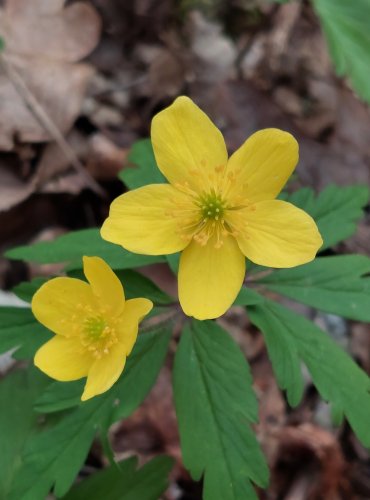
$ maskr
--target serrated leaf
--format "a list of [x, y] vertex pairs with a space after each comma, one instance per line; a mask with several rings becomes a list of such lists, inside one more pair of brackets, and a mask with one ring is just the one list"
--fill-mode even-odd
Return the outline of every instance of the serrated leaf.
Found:
[[136, 142], [132, 147], [129, 155], [128, 160], [133, 166], [133, 168], [128, 168], [123, 170], [119, 173], [119, 177], [126, 185], [130, 189], [135, 189], [150, 184], [164, 183], [166, 180], [158, 168], [155, 159], [152, 146], [150, 139], [143, 139]]
[[279, 304], [266, 299], [262, 304], [248, 307], [249, 316], [251, 320], [264, 334], [270, 358], [280, 386], [286, 390], [290, 404], [296, 405], [300, 401], [303, 391], [303, 383], [300, 368], [300, 361], [304, 362], [310, 373], [314, 384], [323, 399], [331, 404], [337, 417], [342, 413], [348, 420], [355, 433], [365, 446], [370, 446], [370, 428], [369, 424], [370, 408], [370, 379], [346, 353], [324, 332], [310, 321]]
[[5, 256], [12, 259], [22, 260], [44, 264], [65, 262], [69, 264], [69, 269], [77, 269], [82, 268], [82, 256], [99, 256], [105, 260], [113, 269], [122, 269], [138, 267], [157, 262], [165, 262], [164, 256], [148, 256], [131, 253], [119, 246], [105, 241], [101, 238], [99, 230], [94, 228], [71, 232], [61, 236], [52, 241], [36, 243], [32, 245], [17, 247], [6, 252]]
[[32, 313], [31, 309], [18, 307], [0, 307], [0, 353], [5, 352], [9, 350], [14, 349], [13, 357], [17, 359], [22, 359], [31, 358], [39, 347], [50, 339], [52, 334], [44, 327], [36, 321]]
[[321, 257], [310, 263], [295, 268], [278, 270], [259, 280], [259, 284], [264, 284], [269, 289], [293, 299], [321, 310], [355, 320], [370, 322], [370, 279], [367, 275], [370, 271], [370, 259], [364, 256], [356, 255]]
[[179, 427], [184, 465], [196, 481], [204, 475], [203, 500], [233, 500], [258, 499], [250, 480], [264, 487], [268, 479], [268, 470], [263, 456], [256, 439], [249, 425], [257, 420], [257, 402], [251, 386], [252, 382], [249, 368], [245, 358], [235, 343], [227, 333], [212, 321], [203, 322], [193, 321], [191, 326], [184, 330], [176, 353], [174, 369], [174, 397]]
[[1, 445], [0, 462], [0, 498], [4, 500], [8, 498], [9, 490], [12, 482], [20, 466], [22, 449], [27, 438], [34, 433], [37, 427], [37, 420], [39, 416], [33, 412], [33, 401], [42, 390], [47, 382], [47, 378], [34, 369], [29, 370], [19, 370], [8, 375], [0, 383], [0, 405], [2, 409], [0, 412]]
[[321, 251], [332, 246], [354, 234], [356, 230], [358, 221], [363, 215], [363, 207], [369, 202], [369, 189], [365, 186], [352, 186], [342, 187], [331, 185], [326, 188], [316, 196], [311, 188], [303, 188], [288, 196], [287, 200], [310, 214], [316, 222], [324, 241]]
[[157, 457], [147, 463], [142, 468], [137, 469], [138, 460], [135, 456], [128, 459], [95, 474], [72, 488], [70, 492], [62, 500], [101, 500], [104, 498], [106, 500], [157, 500], [166, 489], [168, 485], [168, 475], [173, 465], [173, 460], [168, 457]]
[[342, 0], [314, 0], [313, 3], [316, 11], [320, 19], [322, 26], [337, 73], [340, 76], [348, 75], [351, 82], [360, 97], [370, 103], [369, 69], [370, 67], [370, 32], [369, 28], [370, 10], [370, 4], [368, 0], [358, 0], [354, 1]]
[[[23, 454], [23, 462], [8, 500], [32, 500], [44, 498], [54, 484], [54, 492], [56, 496], [62, 496], [67, 492], [85, 459], [98, 428], [107, 428], [109, 424], [133, 412], [145, 397], [154, 383], [164, 359], [167, 349], [170, 333], [161, 331], [140, 336], [132, 354], [128, 359], [127, 366], [119, 380], [110, 391], [81, 404], [52, 427], [33, 437], [28, 441]], [[44, 407], [55, 405], [59, 393], [56, 389], [53, 400], [49, 391], [49, 401], [43, 401]], [[37, 405], [39, 410], [42, 405], [39, 401]]]

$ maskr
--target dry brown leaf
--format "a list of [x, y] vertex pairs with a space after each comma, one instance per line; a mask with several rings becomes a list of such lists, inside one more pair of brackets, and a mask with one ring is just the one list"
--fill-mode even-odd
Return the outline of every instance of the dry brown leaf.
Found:
[[14, 206], [19, 204], [29, 197], [34, 192], [37, 180], [35, 176], [30, 179], [22, 179], [15, 170], [12, 165], [0, 164], [0, 183], [1, 187], [0, 204], [0, 212], [8, 210]]
[[[13, 155], [6, 155], [0, 165], [0, 213], [7, 211], [26, 200], [34, 193], [62, 193], [77, 194], [89, 187], [86, 177], [82, 176], [79, 172], [75, 172], [71, 167], [70, 162], [65, 154], [55, 142], [50, 142], [44, 149], [36, 166], [30, 173], [26, 167], [32, 157], [33, 153], [28, 153], [31, 157], [22, 159], [22, 151], [17, 150], [17, 158]], [[79, 133], [72, 131], [66, 138], [67, 143], [78, 157], [86, 155], [88, 148], [85, 141]]]
[[12, 74], [16, 75], [62, 133], [68, 131], [79, 112], [88, 81], [94, 71], [89, 65], [76, 63], [91, 52], [99, 40], [101, 23], [98, 14], [90, 5], [83, 3], [76, 3], [65, 8], [63, 0], [7, 0], [5, 6], [0, 12], [0, 36], [5, 40], [5, 49], [1, 56], [2, 64], [0, 75], [0, 150], [12, 150], [15, 139], [26, 142], [36, 142], [50, 140], [52, 136], [37, 119], [29, 106], [27, 96], [23, 95]]

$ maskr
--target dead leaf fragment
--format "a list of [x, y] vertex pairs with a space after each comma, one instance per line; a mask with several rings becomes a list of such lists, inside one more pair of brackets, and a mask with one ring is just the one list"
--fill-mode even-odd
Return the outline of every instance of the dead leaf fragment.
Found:
[[64, 0], [50, 0], [46, 2], [39, 0], [7, 0], [5, 6], [0, 12], [0, 36], [5, 40], [5, 49], [1, 56], [0, 81], [0, 150], [12, 150], [15, 140], [29, 142], [47, 141], [52, 139], [50, 132], [37, 119], [25, 97], [7, 69], [11, 67], [12, 73], [16, 74], [39, 104], [62, 133], [67, 132], [79, 113], [88, 81], [94, 71], [89, 65], [76, 63], [82, 58], [89, 54], [97, 44], [100, 34], [100, 19], [96, 11], [90, 5], [83, 3], [76, 3], [64, 9]]

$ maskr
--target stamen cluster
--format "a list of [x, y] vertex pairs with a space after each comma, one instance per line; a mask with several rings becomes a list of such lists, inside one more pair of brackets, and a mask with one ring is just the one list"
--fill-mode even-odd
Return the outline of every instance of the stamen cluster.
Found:
[[107, 320], [101, 315], [96, 315], [94, 316], [89, 316], [85, 318], [80, 336], [82, 346], [93, 355], [96, 359], [100, 359], [104, 355], [108, 354], [112, 346], [118, 342], [114, 326], [108, 324]]

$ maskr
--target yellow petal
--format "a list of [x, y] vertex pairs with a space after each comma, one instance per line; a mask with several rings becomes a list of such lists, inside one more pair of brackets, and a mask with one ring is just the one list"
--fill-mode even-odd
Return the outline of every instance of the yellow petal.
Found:
[[91, 286], [94, 295], [99, 306], [107, 310], [112, 315], [118, 315], [123, 311], [125, 300], [123, 287], [119, 279], [105, 261], [99, 257], [91, 257], [83, 256], [84, 273]]
[[255, 211], [245, 210], [241, 211], [245, 223], [244, 230], [237, 238], [239, 247], [247, 258], [260, 265], [279, 268], [287, 268], [297, 266], [309, 262], [314, 259], [316, 254], [323, 242], [315, 222], [307, 213], [287, 202], [276, 200], [269, 200], [255, 204]]
[[68, 337], [79, 333], [78, 327], [82, 324], [84, 317], [81, 313], [81, 306], [89, 306], [94, 309], [95, 303], [91, 288], [86, 282], [78, 279], [63, 277], [52, 279], [40, 287], [40, 288], [34, 295], [32, 301], [32, 309], [33, 313], [39, 322], [54, 332]]
[[59, 381], [71, 381], [79, 379], [86, 376], [93, 361], [92, 356], [87, 352], [83, 350], [79, 339], [75, 337], [71, 338], [67, 338], [59, 336], [56, 336], [47, 342], [37, 351], [34, 359], [34, 363], [38, 368], [49, 376]]
[[260, 130], [247, 139], [243, 145], [230, 157], [228, 164], [228, 170], [236, 173], [235, 190], [239, 190], [240, 186], [244, 186], [243, 192], [247, 199], [251, 201], [274, 199], [283, 188], [298, 162], [299, 155], [297, 142], [291, 134], [278, 129], [270, 129]]
[[103, 393], [110, 389], [120, 376], [124, 368], [126, 360], [125, 347], [122, 343], [117, 343], [112, 348], [110, 352], [94, 362], [89, 371], [86, 384], [82, 395], [81, 400], [85, 401], [95, 396]]
[[153, 303], [149, 300], [144, 298], [138, 298], [127, 300], [124, 312], [117, 326], [117, 332], [121, 343], [123, 343], [126, 347], [126, 355], [128, 356], [131, 352], [137, 338], [139, 322], [150, 312], [153, 307]]
[[120, 196], [112, 203], [109, 216], [104, 223], [101, 229], [103, 239], [120, 245], [130, 251], [141, 254], [158, 255], [175, 253], [183, 249], [189, 242], [180, 237], [179, 232], [184, 225], [183, 216], [172, 213], [178, 206], [191, 203], [187, 197], [171, 186], [164, 184], [162, 185], [150, 185], [131, 191]]
[[[222, 134], [203, 111], [188, 97], [183, 96], [176, 99], [172, 105], [156, 115], [153, 119], [151, 129], [151, 137], [156, 160], [159, 168], [172, 185], [188, 182], [191, 187], [198, 189], [202, 183], [202, 179], [207, 179], [207, 175], [214, 174], [214, 168], [226, 165], [228, 156], [224, 140]], [[194, 174], [194, 169], [199, 169], [198, 175]]]
[[185, 314], [201, 320], [206, 319], [216, 318], [224, 314], [234, 301], [242, 285], [245, 273], [245, 259], [234, 238], [230, 236], [225, 238], [223, 247], [215, 249], [212, 238], [204, 247], [193, 241], [183, 252], [181, 256], [179, 270], [179, 300]]

